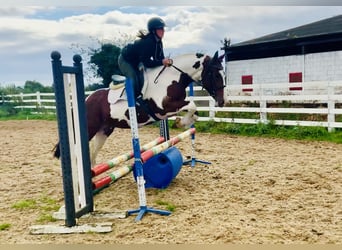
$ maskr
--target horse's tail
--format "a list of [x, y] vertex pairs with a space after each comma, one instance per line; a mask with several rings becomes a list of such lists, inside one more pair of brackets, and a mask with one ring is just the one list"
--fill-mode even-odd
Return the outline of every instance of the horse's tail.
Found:
[[53, 152], [53, 156], [58, 159], [60, 158], [60, 152], [59, 141], [54, 147], [52, 150]]

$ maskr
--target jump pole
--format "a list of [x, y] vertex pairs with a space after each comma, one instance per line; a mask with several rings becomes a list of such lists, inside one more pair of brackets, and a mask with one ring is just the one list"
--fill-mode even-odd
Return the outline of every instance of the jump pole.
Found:
[[[93, 190], [93, 194], [95, 195], [108, 186], [127, 174], [132, 171], [133, 165], [129, 166], [125, 166], [118, 169], [108, 174], [104, 177], [94, 181], [92, 181]], [[95, 177], [107, 171], [117, 165], [133, 158], [135, 153], [133, 151], [121, 155], [112, 159], [106, 163], [102, 163], [92, 168], [92, 177]], [[164, 137], [159, 137], [154, 140], [142, 146], [141, 153], [151, 148], [156, 145], [165, 141]]]
[[[135, 152], [131, 151], [116, 157], [104, 163], [101, 163], [95, 166], [91, 169], [92, 177], [94, 177], [100, 175], [100, 174], [105, 172], [117, 165], [133, 158], [134, 157], [134, 153]], [[161, 137], [161, 136], [148, 143], [144, 144], [141, 148], [141, 153], [165, 141], [164, 137]]]
[[137, 172], [137, 182], [139, 202], [139, 208], [134, 210], [129, 210], [128, 215], [137, 213], [138, 214], [135, 221], [140, 221], [145, 213], [149, 212], [158, 214], [163, 215], [170, 215], [171, 213], [170, 211], [160, 210], [149, 207], [147, 207], [146, 199], [145, 186], [144, 187], [145, 182], [143, 172], [142, 160], [141, 158], [140, 147], [138, 131], [138, 125], [135, 104], [134, 93], [132, 83], [130, 78], [126, 78], [125, 87], [126, 85], [126, 91], [128, 102], [128, 106], [130, 122], [132, 137], [132, 144], [134, 155], [134, 166]]
[[[200, 160], [196, 159], [195, 154], [195, 134], [194, 132], [191, 136], [191, 149], [192, 153], [191, 158], [190, 160], [186, 161], [183, 162], [183, 165], [189, 165], [192, 167], [194, 167], [198, 161], [198, 163], [207, 164], [211, 164], [211, 162]], [[192, 100], [194, 96], [194, 94], [193, 83], [190, 83], [189, 88], [189, 94], [190, 100]], [[192, 123], [191, 128], [195, 128], [195, 125], [193, 124]]]
[[[148, 159], [160, 153], [166, 149], [176, 144], [184, 139], [189, 136], [194, 134], [195, 132], [195, 128], [191, 128], [165, 142], [159, 144], [141, 153], [141, 159], [144, 164]], [[133, 170], [134, 164], [126, 166], [120, 168], [116, 170], [104, 177], [98, 180], [94, 181], [93, 182], [93, 189], [96, 190], [102, 189], [103, 187], [107, 186], [115, 181], [121, 177]]]

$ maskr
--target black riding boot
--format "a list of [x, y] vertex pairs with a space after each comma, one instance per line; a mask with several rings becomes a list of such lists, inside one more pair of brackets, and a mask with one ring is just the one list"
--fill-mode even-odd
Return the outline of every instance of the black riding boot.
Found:
[[140, 96], [142, 99], [142, 91], [144, 83], [144, 71], [143, 69], [139, 69], [141, 70], [137, 71], [137, 80], [135, 88], [135, 95], [136, 99]]

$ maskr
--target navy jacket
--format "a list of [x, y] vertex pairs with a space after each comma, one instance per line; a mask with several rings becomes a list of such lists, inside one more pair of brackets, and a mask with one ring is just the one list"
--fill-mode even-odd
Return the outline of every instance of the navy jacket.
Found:
[[149, 33], [143, 38], [138, 39], [133, 43], [126, 45], [122, 50], [122, 54], [123, 58], [135, 68], [137, 68], [139, 63], [142, 62], [145, 67], [150, 68], [163, 65], [162, 61], [165, 57], [164, 58], [163, 46], [162, 41], [156, 37], [153, 33]]

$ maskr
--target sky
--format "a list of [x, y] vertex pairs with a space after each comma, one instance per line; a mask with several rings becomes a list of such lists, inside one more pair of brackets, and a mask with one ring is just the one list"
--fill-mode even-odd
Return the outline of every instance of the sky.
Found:
[[[23, 86], [26, 81], [37, 81], [47, 86], [52, 86], [51, 52], [55, 50], [61, 52], [63, 65], [72, 65], [72, 56], [77, 53], [82, 53], [86, 85], [101, 81], [91, 78], [91, 72], [88, 65], [89, 57], [81, 51], [92, 49], [98, 49], [101, 43], [109, 42], [124, 45], [128, 37], [135, 37], [138, 31], [146, 28], [146, 24], [149, 18], [158, 16], [165, 20], [167, 26], [163, 41], [165, 55], [175, 56], [183, 53], [194, 52], [201, 52], [211, 55], [216, 51], [223, 54], [221, 41], [225, 38], [230, 38], [232, 44], [252, 39], [342, 14], [342, 6], [333, 5], [334, 1], [328, 6], [317, 3], [316, 6], [309, 5], [287, 5], [280, 1], [273, 0], [271, 7], [267, 1], [239, 1], [229, 4], [225, 1], [213, 0], [210, 6], [202, 3], [206, 1], [163, 1], [164, 6], [156, 1], [145, 1], [143, 6], [140, 1], [85, 1], [75, 1], [71, 4], [64, 0], [46, 2], [42, 1], [12, 1], [8, 4], [0, 4], [0, 87], [12, 85]], [[327, 0], [324, 4], [331, 3]], [[295, 3], [300, 4], [300, 0]]]

